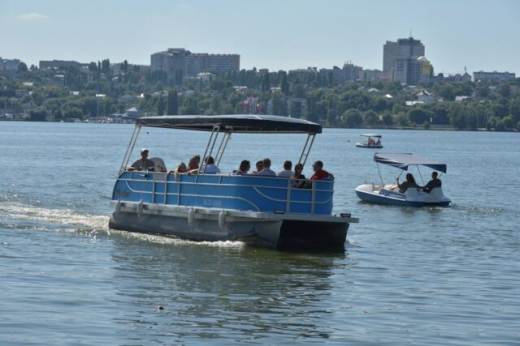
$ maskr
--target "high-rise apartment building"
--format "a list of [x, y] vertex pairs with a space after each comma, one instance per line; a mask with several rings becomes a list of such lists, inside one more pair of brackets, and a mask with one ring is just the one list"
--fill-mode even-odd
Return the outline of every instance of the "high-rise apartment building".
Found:
[[166, 51], [156, 53], [151, 55], [151, 71], [166, 71], [169, 80], [174, 78], [178, 84], [185, 77], [196, 77], [199, 73], [206, 72], [214, 72], [233, 71], [238, 72], [240, 68], [240, 55], [236, 54], [220, 54], [198, 53], [192, 53], [182, 48], [170, 48]]
[[151, 55], [151, 71], [165, 71], [169, 79], [175, 79], [176, 83], [181, 83], [186, 71], [186, 58], [192, 53], [182, 48], [168, 48], [166, 51], [155, 53]]
[[414, 85], [420, 82], [428, 82], [429, 76], [430, 62], [424, 57], [425, 53], [425, 48], [421, 41], [411, 37], [396, 40], [398, 42], [387, 41], [383, 49], [383, 71], [389, 74], [391, 79], [403, 83]]
[[236, 54], [220, 54], [198, 53], [193, 53], [186, 59], [186, 75], [190, 77], [194, 77], [203, 72], [220, 72], [233, 71], [238, 72], [240, 68], [240, 55]]

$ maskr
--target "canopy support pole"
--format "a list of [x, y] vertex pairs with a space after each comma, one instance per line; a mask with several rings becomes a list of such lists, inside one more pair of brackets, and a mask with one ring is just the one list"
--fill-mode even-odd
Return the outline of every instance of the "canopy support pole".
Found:
[[316, 134], [312, 133], [313, 134], [309, 133], [303, 149], [299, 160], [298, 163], [301, 163], [304, 167], [311, 149], [314, 141], [315, 137]]
[[381, 182], [384, 188], [384, 183], [380, 170], [379, 165], [377, 162], [376, 164], [378, 171]]
[[218, 150], [215, 156], [215, 163], [217, 166], [219, 165], [229, 141], [231, 139], [232, 129], [227, 127], [220, 145]]
[[130, 156], [135, 146], [139, 132], [140, 132], [141, 126], [140, 124], [136, 124], [134, 128], [134, 130], [133, 134], [131, 138], [121, 166], [120, 169], [119, 174], [120, 174], [125, 171], [128, 164], [129, 159], [130, 161]]
[[420, 171], [419, 166], [417, 166], [417, 170], [421, 178], [422, 185], [424, 185], [424, 180]]
[[[203, 166], [205, 165], [206, 157], [210, 157], [212, 153], [216, 142], [218, 138], [220, 127], [219, 125], [214, 125], [211, 134], [205, 151], [200, 164], [199, 168], [199, 172], [202, 173], [204, 172]], [[208, 152], [209, 149], [209, 154]]]

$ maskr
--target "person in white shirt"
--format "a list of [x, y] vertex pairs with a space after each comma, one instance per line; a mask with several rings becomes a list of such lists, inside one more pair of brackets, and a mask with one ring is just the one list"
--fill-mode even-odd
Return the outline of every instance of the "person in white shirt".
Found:
[[282, 177], [289, 178], [294, 174], [291, 169], [292, 169], [292, 162], [288, 160], [286, 161], [285, 161], [283, 166], [284, 170], [277, 173], [278, 178], [279, 177]]
[[204, 173], [209, 174], [214, 174], [221, 173], [220, 169], [215, 165], [214, 158], [210, 156], [208, 157], [207, 157], [205, 161], [206, 163], [204, 166]]
[[149, 160], [148, 159], [148, 153], [149, 153], [148, 149], [144, 148], [141, 151], [141, 159], [136, 160], [127, 170], [130, 171], [144, 171], [149, 170], [153, 171], [155, 166], [153, 161]]
[[276, 173], [270, 169], [271, 164], [271, 160], [269, 158], [265, 158], [263, 161], [264, 166], [263, 170], [258, 173], [258, 175], [272, 176], [276, 176]]

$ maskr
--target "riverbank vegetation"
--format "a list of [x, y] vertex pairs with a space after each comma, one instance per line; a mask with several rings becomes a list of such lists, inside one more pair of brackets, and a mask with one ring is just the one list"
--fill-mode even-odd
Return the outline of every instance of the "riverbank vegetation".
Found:
[[107, 59], [83, 68], [67, 67], [57, 69], [41, 70], [21, 64], [17, 71], [0, 71], [0, 119], [43, 121], [81, 121], [105, 118], [114, 119], [130, 110], [142, 116], [156, 115], [225, 114], [259, 113], [302, 118], [332, 127], [415, 128], [449, 128], [469, 130], [482, 129], [504, 131], [520, 131], [520, 79], [503, 82], [457, 82], [445, 78], [443, 82], [412, 87], [395, 82], [371, 81], [360, 81], [336, 84], [330, 76], [323, 76], [311, 69], [296, 72], [256, 70], [242, 70], [237, 73], [207, 73], [195, 78], [168, 78], [164, 71], [151, 71], [146, 67], [124, 63], [112, 65]]

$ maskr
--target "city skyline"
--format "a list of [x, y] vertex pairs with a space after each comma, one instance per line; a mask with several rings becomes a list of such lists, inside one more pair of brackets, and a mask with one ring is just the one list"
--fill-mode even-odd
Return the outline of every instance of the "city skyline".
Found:
[[221, 54], [240, 54], [240, 68], [267, 68], [274, 71], [313, 67], [322, 68], [341, 67], [347, 60], [366, 69], [383, 69], [383, 46], [386, 41], [412, 36], [421, 40], [426, 47], [425, 56], [431, 61], [436, 73], [452, 74], [459, 72], [494, 71], [520, 73], [517, 57], [520, 49], [520, 39], [516, 34], [520, 26], [514, 16], [520, 12], [520, 2], [505, 0], [496, 2], [486, 1], [424, 1], [419, 3], [406, 0], [389, 7], [382, 1], [363, 2], [357, 1], [285, 1], [281, 3], [254, 0], [211, 2], [207, 0], [191, 1], [157, 1], [146, 3], [140, 1], [76, 2], [73, 7], [66, 1], [34, 1], [12, 2], [0, 0], [0, 25], [12, 29], [0, 31], [0, 57], [19, 60], [36, 65], [41, 60], [75, 60], [81, 62], [97, 61], [107, 58], [115, 64], [126, 59], [129, 63], [150, 65], [150, 55], [169, 47], [185, 47], [193, 51]]

